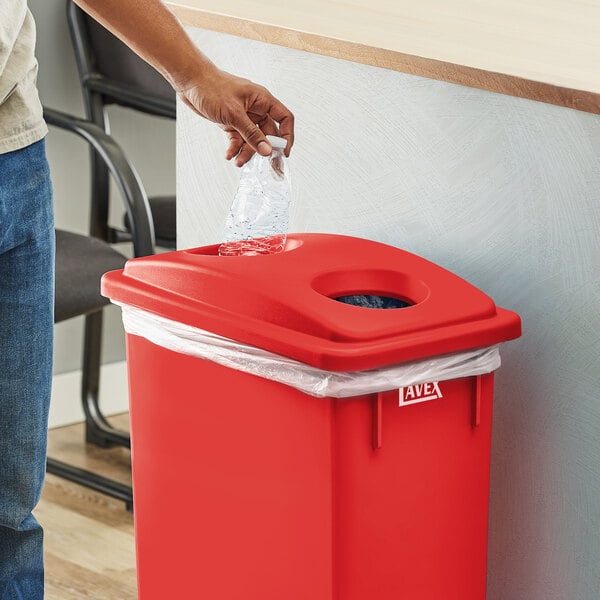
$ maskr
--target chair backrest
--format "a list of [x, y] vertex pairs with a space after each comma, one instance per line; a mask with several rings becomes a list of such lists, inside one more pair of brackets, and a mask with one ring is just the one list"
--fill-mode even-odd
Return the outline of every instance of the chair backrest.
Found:
[[160, 116], [175, 118], [175, 93], [163, 76], [139, 57], [122, 42], [78, 7], [72, 0], [67, 0], [67, 17], [86, 106], [87, 117], [101, 125], [99, 111], [105, 104], [117, 104]]
[[[115, 36], [89, 16], [71, 0], [66, 0], [67, 19], [79, 73], [87, 119], [108, 132], [109, 128], [105, 105], [116, 104], [150, 114], [174, 119], [176, 115], [176, 94], [162, 75], [140, 58]], [[92, 186], [89, 234], [111, 243], [131, 240], [130, 233], [109, 225], [109, 173], [106, 165], [94, 149], [91, 154], [91, 172]], [[129, 227], [135, 229], [136, 225], [129, 223]]]

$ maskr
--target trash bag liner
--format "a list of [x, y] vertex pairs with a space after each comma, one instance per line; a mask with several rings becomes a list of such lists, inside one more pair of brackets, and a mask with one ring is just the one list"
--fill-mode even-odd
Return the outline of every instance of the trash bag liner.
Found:
[[153, 343], [173, 351], [211, 361], [224, 366], [285, 384], [315, 397], [333, 397], [340, 398], [364, 395], [425, 383], [442, 381], [490, 373], [500, 367], [499, 345], [489, 346], [390, 365], [375, 369], [355, 372], [339, 372], [322, 370], [295, 360], [197, 328], [177, 322], [131, 306], [115, 303], [121, 306], [124, 326], [127, 333], [140, 336]]

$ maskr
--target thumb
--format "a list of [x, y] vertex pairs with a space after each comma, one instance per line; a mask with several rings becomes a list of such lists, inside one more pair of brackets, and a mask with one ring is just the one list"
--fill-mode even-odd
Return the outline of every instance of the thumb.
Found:
[[266, 137], [260, 128], [248, 118], [247, 113], [241, 112], [236, 115], [235, 119], [231, 124], [240, 134], [248, 145], [249, 144], [255, 151], [264, 156], [268, 156], [272, 153], [272, 148]]

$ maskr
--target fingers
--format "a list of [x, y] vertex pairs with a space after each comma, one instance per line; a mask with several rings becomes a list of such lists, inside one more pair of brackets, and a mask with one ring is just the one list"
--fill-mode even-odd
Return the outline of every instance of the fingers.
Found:
[[[294, 116], [290, 110], [286, 108], [284, 104], [271, 95], [267, 90], [264, 90], [264, 95], [257, 99], [254, 104], [248, 111], [248, 115], [255, 120], [265, 133], [282, 137], [287, 140], [286, 147], [284, 151], [286, 156], [289, 156], [294, 142]], [[273, 130], [266, 131], [259, 119], [260, 115], [264, 115], [262, 119], [273, 125]]]
[[237, 156], [244, 145], [244, 140], [238, 132], [234, 130], [226, 130], [229, 138], [229, 145], [226, 152], [225, 156], [226, 160], [230, 160], [234, 157]]
[[[254, 149], [246, 143], [238, 131], [228, 128], [224, 128], [229, 138], [229, 144], [225, 156], [226, 160], [230, 160], [235, 157], [236, 158], [235, 162], [236, 166], [240, 167], [247, 163], [255, 153]], [[269, 131], [265, 131], [265, 133], [270, 133]]]
[[280, 134], [277, 124], [269, 114], [266, 114], [261, 120], [257, 122], [258, 127], [262, 130], [265, 135], [270, 135], [279, 136]]
[[270, 155], [272, 148], [261, 129], [249, 117], [246, 113], [241, 110], [235, 114], [231, 124], [239, 133], [247, 144], [255, 151], [264, 156]]
[[235, 163], [237, 167], [241, 167], [249, 161], [255, 153], [251, 146], [247, 144], [244, 144], [239, 154], [237, 155]]
[[260, 93], [248, 100], [234, 112], [227, 125], [227, 131], [237, 131], [240, 137], [235, 137], [230, 132], [230, 144], [226, 154], [228, 160], [236, 155], [236, 166], [243, 166], [252, 156], [256, 152], [264, 156], [269, 156], [273, 150], [265, 135], [276, 135], [286, 139], [285, 155], [289, 156], [294, 140], [294, 116], [280, 101], [275, 98], [265, 89], [254, 85], [252, 89], [256, 94], [257, 87]]
[[[241, 167], [248, 162], [255, 152], [253, 148], [249, 144], [245, 144], [238, 132], [235, 132], [239, 137], [241, 145], [239, 149], [240, 151], [236, 158], [236, 166]], [[256, 124], [265, 135], [272, 135], [279, 136], [279, 132], [276, 122], [268, 115], [266, 115]]]
[[294, 115], [278, 100], [276, 98], [272, 98], [272, 102], [268, 112], [271, 119], [279, 123], [279, 131], [278, 136], [285, 138], [287, 142], [285, 150], [285, 156], [289, 157], [290, 152], [294, 142]]
[[[229, 139], [229, 144], [225, 156], [226, 160], [230, 160], [235, 157], [236, 158], [235, 162], [236, 166], [240, 167], [247, 163], [255, 153], [254, 148], [249, 144], [245, 140], [239, 132], [231, 127], [223, 127], [227, 134]], [[270, 131], [265, 131], [265, 133], [270, 133]], [[271, 128], [267, 127], [265, 128], [268, 130]], [[272, 151], [270, 149], [267, 155]]]

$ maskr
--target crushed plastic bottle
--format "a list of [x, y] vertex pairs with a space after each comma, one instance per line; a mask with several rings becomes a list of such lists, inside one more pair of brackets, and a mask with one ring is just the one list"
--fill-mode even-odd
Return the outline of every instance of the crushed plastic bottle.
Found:
[[289, 170], [284, 151], [287, 141], [281, 137], [266, 136], [274, 149], [269, 157], [255, 154], [249, 162], [242, 168], [239, 186], [226, 220], [225, 231], [225, 241], [219, 248], [219, 256], [228, 256], [272, 254], [282, 251], [285, 245], [289, 222], [289, 208], [291, 191]]

